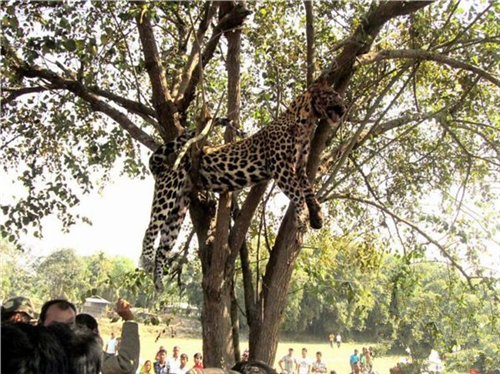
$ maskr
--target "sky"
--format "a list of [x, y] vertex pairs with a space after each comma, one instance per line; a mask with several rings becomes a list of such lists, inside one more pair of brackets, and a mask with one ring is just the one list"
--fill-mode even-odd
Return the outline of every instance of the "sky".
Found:
[[[137, 264], [141, 253], [143, 236], [149, 220], [154, 187], [154, 179], [148, 174], [145, 179], [131, 179], [125, 176], [115, 177], [114, 182], [110, 183], [100, 192], [96, 189], [90, 194], [81, 197], [81, 202], [72, 212], [91, 218], [92, 226], [85, 223], [78, 223], [72, 227], [69, 233], [63, 233], [61, 224], [56, 216], [47, 217], [42, 221], [44, 238], [38, 239], [33, 236], [24, 236], [20, 242], [39, 256], [46, 256], [56, 250], [63, 248], [74, 248], [79, 255], [84, 256], [90, 255], [100, 250], [112, 256], [119, 255], [128, 257]], [[500, 269], [500, 233], [496, 235], [497, 243], [492, 242], [488, 253], [484, 254], [481, 262], [490, 269]], [[2, 174], [1, 183], [0, 200], [5, 203], [14, 196], [19, 194], [20, 185], [12, 184], [6, 175]], [[283, 197], [273, 208], [279, 210], [278, 205], [286, 204], [287, 199]], [[499, 270], [493, 273], [500, 274]], [[496, 204], [500, 207], [500, 201]]]
[[[142, 239], [149, 220], [154, 184], [153, 179], [149, 176], [143, 180], [121, 177], [105, 187], [101, 193], [94, 191], [90, 194], [82, 197], [79, 206], [75, 207], [73, 212], [89, 217], [94, 225], [78, 223], [72, 227], [70, 233], [62, 233], [62, 226], [56, 216], [51, 216], [43, 219], [43, 239], [38, 239], [32, 236], [25, 236], [21, 239], [21, 243], [30, 248], [39, 256], [45, 256], [57, 249], [66, 248], [73, 248], [82, 256], [89, 255], [101, 250], [110, 255], [121, 255], [126, 256], [137, 262], [142, 249]], [[5, 175], [2, 175], [2, 203], [9, 200], [19, 187], [11, 183]]]

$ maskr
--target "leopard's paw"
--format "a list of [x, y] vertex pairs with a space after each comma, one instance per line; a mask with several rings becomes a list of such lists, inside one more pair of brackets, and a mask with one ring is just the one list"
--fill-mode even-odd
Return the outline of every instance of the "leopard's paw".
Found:
[[311, 214], [309, 218], [311, 228], [316, 229], [321, 229], [323, 225], [323, 216], [321, 212], [319, 211], [317, 212], [314, 213], [316, 214]]

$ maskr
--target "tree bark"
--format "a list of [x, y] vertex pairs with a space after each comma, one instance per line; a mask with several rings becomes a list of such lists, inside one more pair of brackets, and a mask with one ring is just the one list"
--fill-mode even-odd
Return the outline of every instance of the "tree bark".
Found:
[[[145, 60], [145, 66], [149, 76], [152, 88], [152, 102], [157, 114], [157, 118], [161, 126], [161, 130], [160, 134], [165, 142], [171, 141], [179, 135], [183, 130], [177, 118], [176, 112], [176, 108], [172, 100], [168, 89], [166, 75], [159, 56], [152, 25], [147, 11], [142, 11], [136, 18], [140, 39]], [[141, 6], [148, 6], [143, 2], [136, 3]]]
[[[229, 237], [231, 221], [231, 211], [232, 193], [223, 193], [219, 199], [215, 234], [209, 267], [204, 275], [203, 287], [204, 295], [204, 307], [202, 324], [203, 328], [203, 341], [205, 362], [207, 366], [212, 366], [224, 368], [232, 367], [239, 355], [237, 332], [237, 309], [235, 310], [233, 291], [234, 266], [236, 254], [229, 245]], [[228, 95], [227, 116], [237, 127], [239, 123], [240, 101], [240, 64], [241, 32], [238, 28], [224, 33], [228, 43], [228, 50], [226, 67], [228, 71]], [[221, 2], [220, 7], [220, 19], [225, 19], [236, 7], [235, 2]], [[226, 142], [234, 141], [233, 129], [227, 128], [225, 138]]]

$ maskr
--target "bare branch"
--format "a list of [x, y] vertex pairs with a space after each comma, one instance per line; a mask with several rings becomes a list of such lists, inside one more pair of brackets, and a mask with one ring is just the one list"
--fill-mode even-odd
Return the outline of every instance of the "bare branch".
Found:
[[472, 278], [473, 277], [469, 276], [463, 268], [444, 247], [438, 241], [434, 240], [431, 236], [421, 229], [415, 224], [408, 220], [404, 218], [399, 216], [381, 204], [375, 202], [350, 195], [334, 194], [336, 195], [332, 195], [332, 199], [345, 199], [354, 201], [373, 206], [374, 207], [387, 214], [397, 221], [405, 224], [418, 233], [423, 237], [430, 243], [437, 247], [440, 251], [443, 256], [448, 259], [453, 266], [462, 274], [467, 281], [471, 289], [473, 289]]
[[[175, 106], [172, 101], [168, 88], [165, 70], [162, 66], [156, 43], [152, 25], [147, 11], [144, 11], [137, 15], [136, 20], [145, 61], [145, 66], [149, 76], [152, 88], [152, 102], [157, 114], [157, 118], [163, 130], [161, 134], [165, 141], [170, 141], [177, 137], [183, 130], [177, 119]], [[138, 1], [137, 6], [147, 7], [146, 2]]]
[[370, 52], [365, 54], [358, 59], [357, 66], [360, 66], [383, 60], [394, 59], [410, 59], [420, 61], [433, 61], [447, 65], [452, 67], [474, 72], [482, 78], [491, 82], [500, 88], [500, 80], [486, 71], [476, 66], [436, 53], [420, 50], [413, 50], [386, 50]]
[[307, 86], [311, 85], [313, 82], [313, 77], [315, 69], [315, 44], [314, 23], [313, 10], [312, 6], [313, 2], [309, 0], [304, 0], [304, 4], [306, 12], [306, 24], [307, 46]]
[[242, 25], [245, 18], [251, 13], [239, 2], [234, 8], [219, 21], [218, 25], [214, 28], [213, 33], [209, 41], [207, 42], [205, 50], [202, 54], [200, 63], [194, 68], [193, 72], [183, 96], [176, 101], [179, 112], [183, 116], [195, 96], [196, 88], [201, 78], [200, 72], [212, 58], [220, 38], [224, 32], [238, 27]]
[[143, 104], [123, 97], [115, 94], [106, 90], [101, 89], [95, 86], [88, 88], [90, 91], [98, 95], [106, 98], [113, 101], [131, 112], [140, 115], [148, 116], [151, 120], [156, 118], [156, 112], [149, 107]]
[[19, 97], [28, 94], [37, 93], [57, 89], [52, 85], [48, 85], [46, 86], [27, 87], [18, 89], [13, 89], [3, 88], [3, 90], [7, 92], [11, 92], [11, 94], [5, 98], [0, 99], [0, 107], [3, 111], [5, 105], [6, 105], [13, 101]]
[[75, 80], [66, 79], [47, 69], [36, 66], [31, 66], [24, 64], [16, 68], [21, 75], [28, 78], [39, 78], [48, 81], [53, 86], [58, 89], [63, 89], [71, 92], [85, 101], [90, 104], [93, 110], [101, 112], [105, 114], [117, 122], [123, 129], [129, 133], [131, 137], [137, 140], [144, 145], [153, 150], [157, 148], [157, 144], [152, 137], [137, 126], [123, 113], [106, 103], [79, 82]]
[[203, 18], [200, 22], [198, 30], [195, 36], [195, 40], [192, 47], [191, 52], [189, 56], [185, 66], [184, 71], [180, 85], [178, 90], [173, 89], [173, 95], [175, 96], [175, 100], [178, 101], [180, 97], [184, 95], [193, 72], [195, 68], [195, 64], [198, 59], [199, 54], [201, 49], [201, 43], [208, 27], [216, 12], [218, 5], [216, 2], [206, 2], [203, 14]]

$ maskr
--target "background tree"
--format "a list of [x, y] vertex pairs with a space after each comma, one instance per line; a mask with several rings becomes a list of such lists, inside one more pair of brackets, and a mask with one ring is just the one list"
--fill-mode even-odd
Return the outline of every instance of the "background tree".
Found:
[[[67, 228], [79, 220], [70, 210], [79, 200], [79, 195], [93, 189], [93, 171], [105, 181], [117, 160], [124, 173], [137, 176], [145, 172], [140, 147], [155, 149], [161, 141], [171, 140], [188, 126], [200, 126], [221, 102], [221, 112], [230, 113], [229, 105], [237, 104], [232, 93], [222, 100], [230, 74], [224, 71], [231, 56], [228, 36], [241, 29], [241, 93], [244, 98], [241, 114], [243, 128], [252, 130], [274, 118], [285, 104], [302, 91], [317, 70], [344, 96], [351, 107], [343, 122], [333, 129], [321, 121], [313, 139], [308, 171], [329, 216], [325, 231], [338, 240], [352, 233], [353, 248], [361, 248], [376, 236], [378, 247], [401, 250], [408, 259], [431, 253], [455, 266], [472, 290], [479, 284], [493, 289], [477, 258], [495, 232], [498, 213], [490, 208], [497, 195], [491, 186], [499, 180], [498, 59], [498, 3], [486, 3], [465, 8], [458, 2], [381, 2], [365, 3], [327, 2], [258, 2], [221, 4], [214, 2], [17, 3], [9, 1], [2, 9], [3, 30], [2, 103], [2, 161], [27, 189], [14, 205], [3, 204], [2, 233], [14, 239], [33, 227], [38, 236], [41, 217], [57, 212]], [[265, 184], [218, 202], [217, 225], [213, 224], [215, 197], [193, 198], [190, 214], [198, 241], [198, 251], [203, 267], [205, 305], [221, 300], [221, 307], [203, 322], [205, 347], [226, 347], [205, 356], [210, 366], [234, 361], [233, 330], [227, 327], [235, 260], [240, 255], [251, 356], [271, 363], [274, 359], [291, 277], [305, 239], [294, 227], [290, 207], [279, 225], [267, 220], [277, 190]], [[267, 242], [260, 248], [248, 236], [250, 231]], [[258, 267], [251, 267], [250, 255], [259, 249]], [[220, 130], [211, 133], [210, 142], [222, 143]], [[471, 212], [476, 205], [486, 212], [482, 218]], [[234, 203], [229, 210], [224, 202]]]

